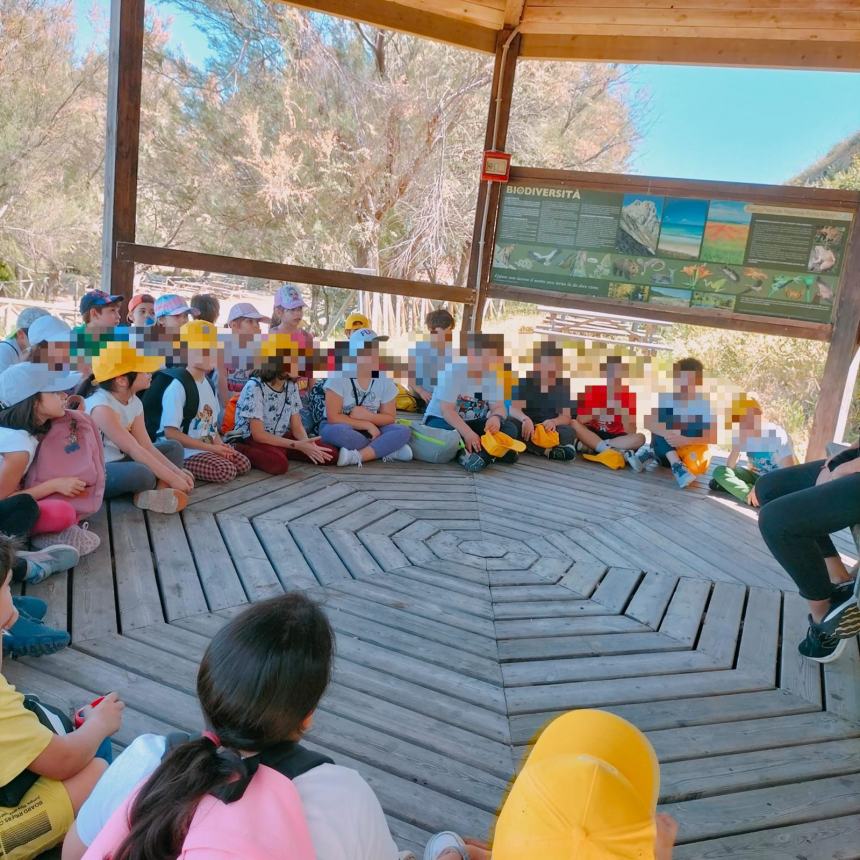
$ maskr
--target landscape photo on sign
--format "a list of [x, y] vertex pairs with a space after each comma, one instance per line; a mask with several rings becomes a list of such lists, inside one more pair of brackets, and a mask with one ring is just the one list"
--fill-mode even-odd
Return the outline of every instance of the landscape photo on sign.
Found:
[[650, 195], [625, 194], [623, 201], [615, 249], [623, 253], [644, 256], [656, 256], [664, 202], [663, 197]]
[[701, 246], [708, 212], [708, 201], [685, 198], [668, 198], [664, 204], [660, 235], [657, 248], [659, 256], [695, 260], [699, 259]]
[[739, 201], [711, 200], [700, 255], [700, 259], [711, 262], [740, 265], [744, 263], [751, 219], [748, 203]]

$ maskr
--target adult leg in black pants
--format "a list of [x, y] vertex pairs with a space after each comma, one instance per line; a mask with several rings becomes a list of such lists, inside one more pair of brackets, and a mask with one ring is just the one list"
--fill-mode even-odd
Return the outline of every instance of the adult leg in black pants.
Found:
[[810, 604], [810, 629], [800, 647], [800, 653], [822, 662], [828, 662], [841, 654], [844, 640], [860, 631], [860, 612], [852, 586], [834, 586], [830, 579], [827, 558], [839, 558], [829, 534], [860, 522], [860, 472], [832, 478], [824, 483], [816, 484], [826, 461], [813, 462], [778, 470], [761, 477], [756, 485], [756, 494], [760, 504], [759, 525], [762, 536], [776, 559], [797, 584], [800, 593]]

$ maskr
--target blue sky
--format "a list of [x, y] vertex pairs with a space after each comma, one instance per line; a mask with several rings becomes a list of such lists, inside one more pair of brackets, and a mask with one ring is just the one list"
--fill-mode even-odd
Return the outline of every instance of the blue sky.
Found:
[[[635, 173], [663, 176], [777, 184], [786, 181], [827, 153], [835, 143], [860, 130], [860, 74], [643, 65], [631, 71], [631, 99], [639, 90], [648, 94], [651, 106], [632, 167]], [[150, 0], [164, 18], [172, 17], [171, 38], [191, 62], [203, 63], [209, 54], [208, 42], [189, 16], [173, 7], [169, 0]], [[107, 0], [75, 0], [79, 23], [78, 43], [82, 49], [98, 36], [88, 20], [91, 8], [107, 10]]]

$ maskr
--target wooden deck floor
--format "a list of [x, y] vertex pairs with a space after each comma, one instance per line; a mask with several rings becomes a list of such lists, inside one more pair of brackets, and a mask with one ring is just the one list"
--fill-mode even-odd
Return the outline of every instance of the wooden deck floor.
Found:
[[[401, 848], [419, 847], [434, 829], [486, 836], [503, 790], [529, 740], [550, 716], [570, 707], [603, 707], [625, 716], [648, 733], [662, 762], [662, 806], [680, 821], [680, 858], [844, 858], [860, 856], [860, 658], [856, 639], [838, 662], [822, 668], [799, 658], [795, 646], [806, 626], [803, 604], [760, 540], [753, 512], [701, 490], [678, 491], [667, 475], [616, 473], [590, 463], [556, 464], [525, 456], [517, 465], [470, 477], [455, 465], [379, 464], [349, 471], [302, 466], [279, 478], [254, 473], [228, 486], [203, 486], [181, 518], [145, 514], [121, 500], [92, 522], [104, 543], [76, 569], [31, 590], [51, 601], [50, 620], [72, 630], [73, 648], [51, 657], [8, 664], [8, 674], [19, 687], [61, 705], [79, 704], [114, 689], [129, 703], [120, 744], [143, 732], [200, 728], [193, 690], [197, 663], [213, 632], [244, 605], [293, 588], [306, 588], [323, 600], [339, 641], [334, 681], [319, 710], [310, 741], [363, 773], [379, 795]], [[854, 550], [840, 535], [840, 549]]]

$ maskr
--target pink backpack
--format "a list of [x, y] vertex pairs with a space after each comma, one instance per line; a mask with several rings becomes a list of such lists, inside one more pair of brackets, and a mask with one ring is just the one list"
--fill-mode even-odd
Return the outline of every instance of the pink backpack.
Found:
[[24, 482], [25, 489], [52, 479], [63, 477], [75, 477], [87, 483], [86, 490], [78, 496], [70, 497], [54, 494], [44, 498], [64, 500], [73, 506], [81, 519], [93, 514], [101, 507], [104, 495], [106, 474], [103, 443], [97, 426], [89, 415], [83, 412], [66, 409], [62, 418], [52, 420], [48, 433], [41, 439], [33, 461], [26, 474]]

